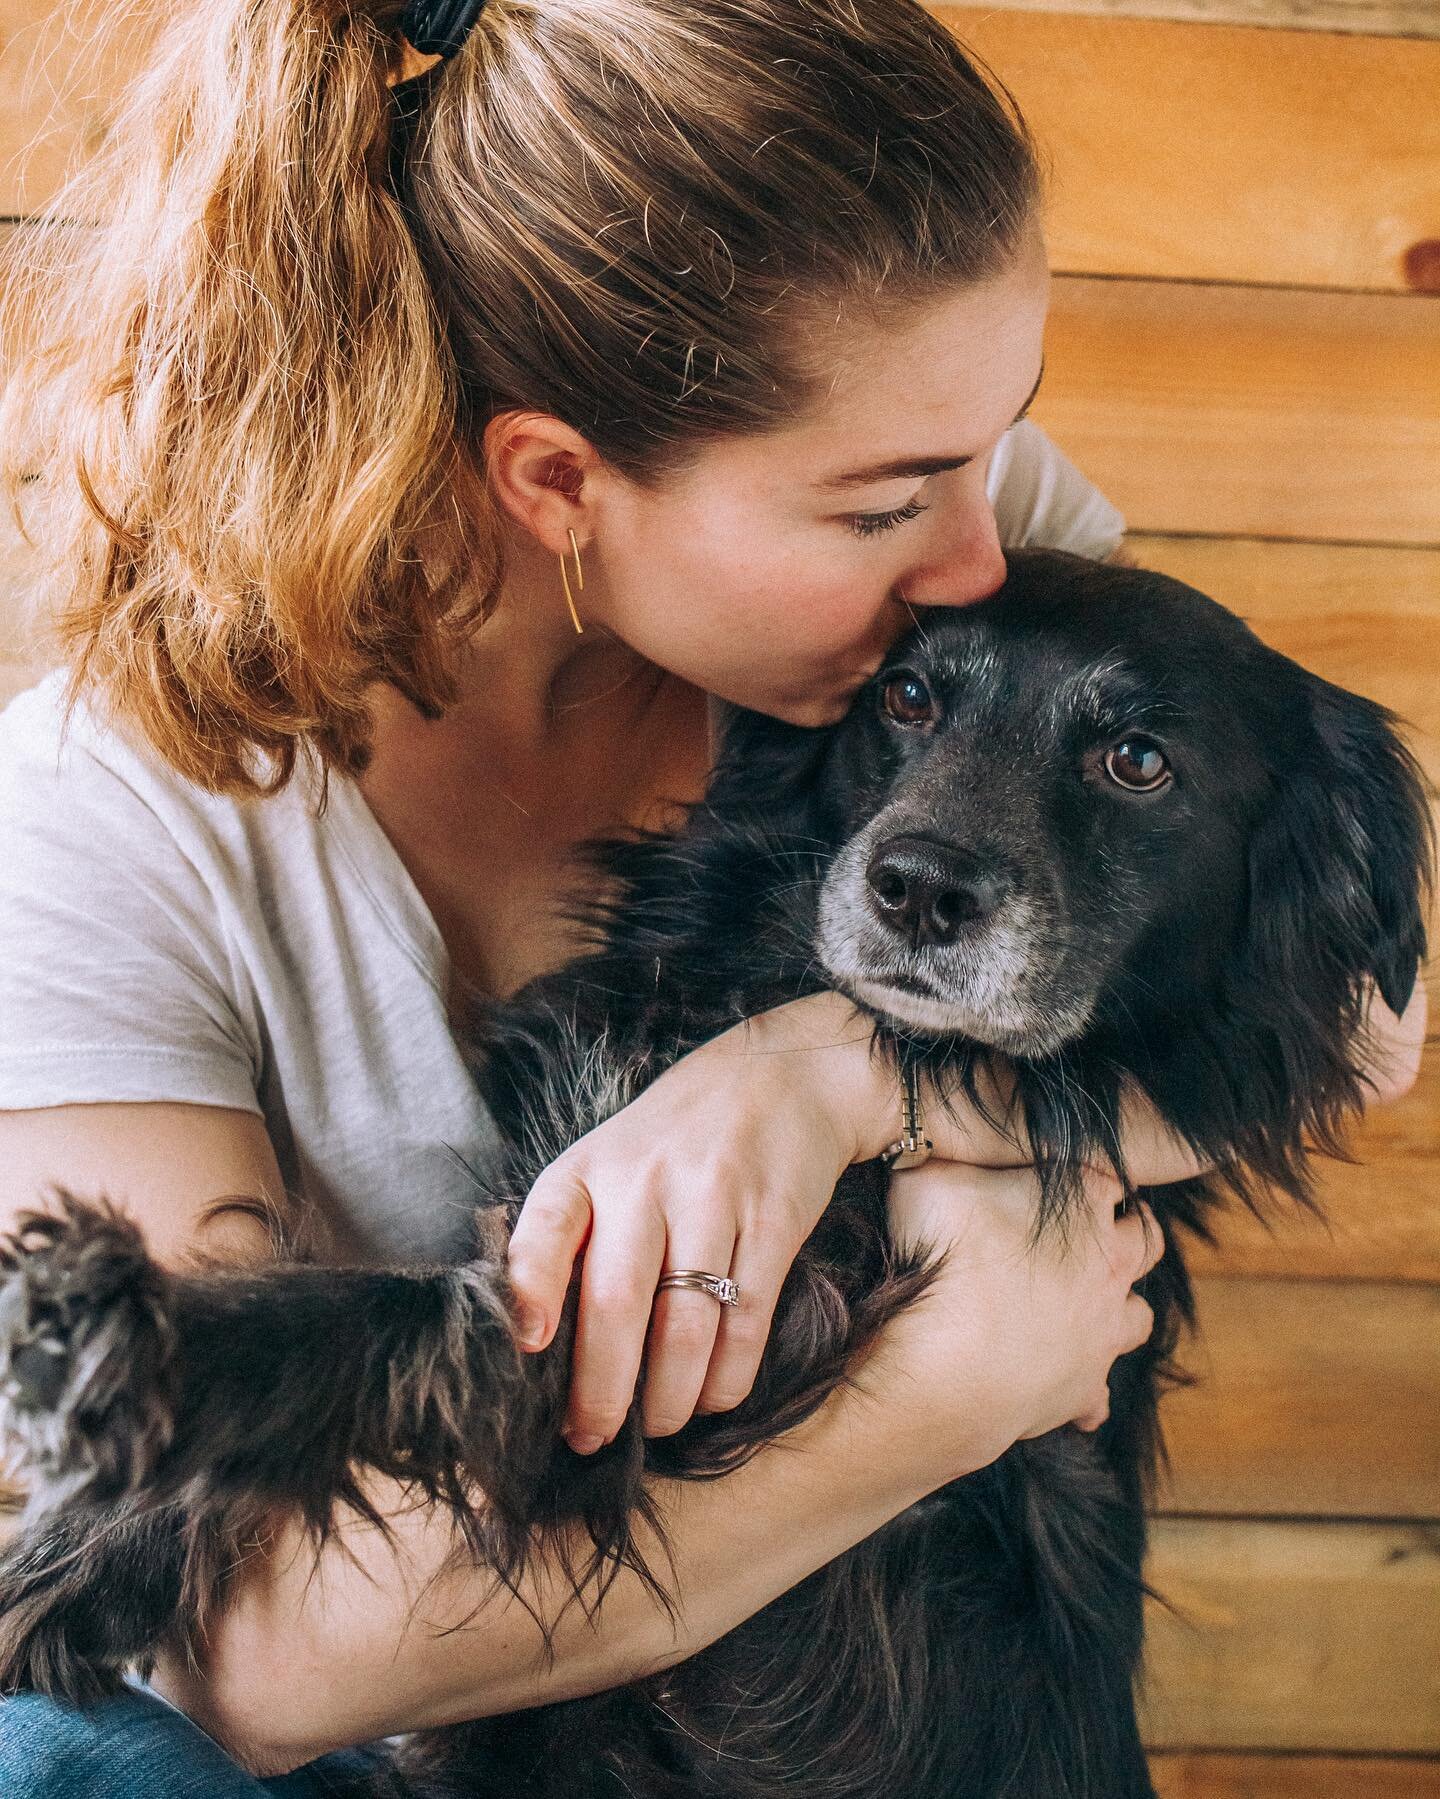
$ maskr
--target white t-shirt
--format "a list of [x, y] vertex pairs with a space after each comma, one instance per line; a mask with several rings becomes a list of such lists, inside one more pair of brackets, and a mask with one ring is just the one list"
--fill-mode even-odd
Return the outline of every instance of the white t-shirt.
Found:
[[[62, 738], [58, 671], [0, 713], [0, 1109], [127, 1101], [173, 1101], [237, 1108], [262, 1116], [289, 1192], [318, 1211], [348, 1252], [366, 1260], [449, 1260], [467, 1247], [475, 1189], [471, 1174], [495, 1149], [495, 1130], [454, 1045], [446, 1014], [447, 956], [434, 918], [353, 781], [332, 777], [326, 810], [317, 810], [318, 781], [303, 773], [277, 796], [249, 801], [210, 795], [181, 778], [151, 752], [77, 708]], [[1121, 541], [1124, 519], [1028, 422], [1002, 439], [989, 475], [1003, 543], [1052, 545], [1103, 558]]]

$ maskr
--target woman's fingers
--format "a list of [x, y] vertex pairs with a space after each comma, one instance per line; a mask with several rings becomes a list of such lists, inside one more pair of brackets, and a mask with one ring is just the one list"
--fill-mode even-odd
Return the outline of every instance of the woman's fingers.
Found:
[[[1015, 1106], [1013, 1070], [1000, 1061], [978, 1075], [980, 1107], [958, 1101], [953, 1111], [931, 1098], [924, 1108], [926, 1128], [940, 1157], [973, 1165], [1006, 1168], [1033, 1165], [1033, 1154], [1022, 1117]], [[1133, 1089], [1122, 1099], [1120, 1132], [1127, 1173], [1136, 1185], [1159, 1185], [1203, 1175], [1208, 1169], [1189, 1146], [1169, 1128], [1149, 1100]]]
[[1073, 1421], [1076, 1427], [1082, 1431], [1091, 1432], [1099, 1429], [1109, 1418], [1109, 1394], [1107, 1388], [1096, 1396], [1090, 1406]]
[[1147, 1302], [1137, 1294], [1132, 1293], [1127, 1299], [1124, 1312], [1125, 1334], [1124, 1348], [1126, 1353], [1138, 1348], [1149, 1340], [1154, 1330], [1155, 1319], [1153, 1310]]
[[[1115, 1273], [1132, 1288], [1160, 1261], [1165, 1249], [1163, 1233], [1149, 1204], [1138, 1197], [1120, 1195], [1108, 1176], [1092, 1177], [1088, 1190], [1101, 1227], [1113, 1230], [1115, 1241], [1109, 1258]], [[1121, 1311], [1119, 1336], [1113, 1347], [1115, 1358], [1141, 1347], [1152, 1336], [1155, 1320], [1152, 1307], [1133, 1290], [1127, 1294]], [[1074, 1420], [1076, 1427], [1087, 1432], [1098, 1430], [1110, 1416], [1108, 1380]], [[1117, 1200], [1126, 1200], [1126, 1210], [1116, 1210]]]
[[1134, 1200], [1126, 1214], [1115, 1219], [1115, 1229], [1125, 1243], [1127, 1258], [1126, 1266], [1133, 1269], [1131, 1284], [1143, 1278], [1163, 1257], [1165, 1246], [1163, 1232], [1150, 1206], [1144, 1200]]
[[[692, 1416], [711, 1362], [722, 1314], [732, 1310], [706, 1291], [673, 1287], [655, 1295], [646, 1355], [642, 1411], [644, 1433], [656, 1437], [677, 1432]], [[693, 1271], [722, 1276], [731, 1276], [735, 1241], [734, 1229], [720, 1210], [711, 1221], [686, 1220], [670, 1230], [664, 1262], [664, 1274]]]
[[[656, 1296], [647, 1348], [642, 1405], [642, 1428], [647, 1436], [667, 1436], [680, 1430], [692, 1415], [706, 1376], [719, 1324], [720, 1301], [698, 1290], [670, 1289]], [[697, 1261], [684, 1266], [702, 1267]]]
[[1095, 1230], [1113, 1269], [1131, 1285], [1139, 1281], [1162, 1259], [1165, 1251], [1164, 1234], [1149, 1203], [1137, 1194], [1126, 1192], [1111, 1172], [1093, 1168], [1086, 1174], [1085, 1193]]
[[527, 1350], [541, 1350], [552, 1338], [559, 1320], [575, 1260], [590, 1233], [593, 1215], [590, 1195], [583, 1179], [558, 1162], [541, 1174], [524, 1203], [508, 1246], [508, 1270], [519, 1308], [520, 1341]]
[[734, 1249], [732, 1274], [738, 1289], [739, 1305], [725, 1308], [718, 1324], [717, 1341], [699, 1397], [698, 1409], [706, 1413], [731, 1410], [747, 1396], [754, 1383], [767, 1342], [778, 1297], [794, 1257], [771, 1233], [742, 1227]]
[[1155, 1186], [1198, 1177], [1208, 1172], [1208, 1167], [1190, 1146], [1169, 1127], [1149, 1100], [1132, 1091], [1121, 1104], [1121, 1139], [1127, 1174], [1137, 1186]]
[[[773, 1232], [742, 1228], [731, 1249], [721, 1252], [717, 1245], [709, 1260], [697, 1261], [672, 1248], [666, 1258], [666, 1271], [683, 1266], [718, 1274], [728, 1272], [738, 1288], [738, 1304], [724, 1305], [705, 1294], [668, 1291], [657, 1298], [645, 1384], [645, 1430], [650, 1435], [668, 1434], [683, 1427], [695, 1411], [710, 1413], [732, 1410], [750, 1393], [769, 1337], [778, 1296], [793, 1259]], [[687, 1323], [681, 1341], [661, 1323], [663, 1307], [671, 1320], [677, 1316], [680, 1299], [710, 1308], [704, 1322]]]
[[[1122, 1336], [1116, 1348], [1116, 1357], [1137, 1349], [1148, 1341], [1153, 1332], [1155, 1320], [1152, 1308], [1139, 1295], [1132, 1293], [1126, 1299], [1122, 1317]], [[1089, 1405], [1072, 1420], [1078, 1429], [1092, 1433], [1106, 1422], [1111, 1411], [1108, 1381], [1098, 1389]]]
[[650, 1316], [663, 1266], [666, 1241], [665, 1217], [659, 1207], [641, 1200], [617, 1212], [613, 1207], [602, 1212], [586, 1249], [581, 1278], [565, 1436], [576, 1453], [590, 1454], [615, 1435], [625, 1420], [635, 1393]]
[[1418, 1077], [1427, 1028], [1428, 1004], [1425, 982], [1418, 980], [1404, 1013], [1397, 1017], [1372, 986], [1367, 1000], [1363, 1027], [1359, 1040], [1363, 1077], [1374, 1093], [1375, 1102], [1390, 1102], [1406, 1095]]

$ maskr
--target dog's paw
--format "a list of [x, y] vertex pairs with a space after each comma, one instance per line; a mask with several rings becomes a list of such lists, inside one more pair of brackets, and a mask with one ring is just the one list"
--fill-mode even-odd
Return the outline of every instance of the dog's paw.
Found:
[[103, 1501], [131, 1491], [147, 1479], [173, 1432], [172, 1332], [166, 1310], [166, 1276], [150, 1261], [137, 1228], [108, 1206], [91, 1206], [61, 1193], [52, 1212], [23, 1214], [14, 1235], [0, 1242], [0, 1435], [31, 1493], [31, 1511], [46, 1510], [78, 1496]]

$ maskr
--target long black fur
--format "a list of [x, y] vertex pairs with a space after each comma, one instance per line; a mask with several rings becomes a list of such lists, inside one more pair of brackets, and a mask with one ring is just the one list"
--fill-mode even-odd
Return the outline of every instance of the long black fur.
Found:
[[[404, 1752], [405, 1778], [420, 1795], [552, 1799], [710, 1794], [729, 1799], [1151, 1799], [1132, 1701], [1140, 1657], [1144, 1507], [1160, 1454], [1156, 1407], [1191, 1300], [1181, 1244], [1228, 1191], [1257, 1206], [1273, 1191], [1311, 1202], [1310, 1150], [1334, 1150], [1365, 1095], [1363, 1007], [1371, 983], [1399, 1011], [1421, 965], [1431, 840], [1423, 786], [1386, 713], [1273, 653], [1215, 603], [1164, 577], [1042, 553], [1015, 555], [1003, 594], [970, 610], [927, 615], [842, 725], [815, 733], [737, 714], [710, 794], [680, 835], [609, 846], [596, 952], [474, 1021], [474, 1064], [509, 1146], [464, 1268], [372, 1270], [282, 1266], [251, 1274], [161, 1272], [119, 1213], [68, 1197], [26, 1221], [0, 1257], [0, 1423], [21, 1451], [33, 1495], [24, 1533], [0, 1564], [0, 1687], [91, 1699], [223, 1606], [228, 1572], [278, 1509], [297, 1509], [322, 1540], [340, 1500], [364, 1509], [359, 1470], [385, 1470], [452, 1510], [473, 1553], [515, 1583], [532, 1556], [571, 1544], [571, 1579], [589, 1604], [622, 1564], [665, 1586], [636, 1550], [647, 1470], [700, 1479], [733, 1468], [821, 1403], [888, 1320], [922, 1294], [934, 1270], [889, 1244], [880, 1166], [852, 1169], [790, 1272], [756, 1389], [740, 1407], [647, 1442], [636, 1414], [596, 1458], [575, 1458], [559, 1438], [572, 1320], [539, 1358], [515, 1348], [500, 1247], [515, 1204], [542, 1166], [686, 1051], [736, 1020], [827, 985], [867, 995], [877, 1055], [914, 1061], [949, 1092], [982, 1096], [1003, 1065], [1044, 1181], [1037, 1230], [1066, 1228], [1081, 1164], [1118, 1151], [1121, 1097], [1137, 1088], [1216, 1170], [1210, 1178], [1149, 1191], [1168, 1249], [1142, 1288], [1158, 1319], [1152, 1341], [1115, 1365], [1108, 1424], [1029, 1441], [911, 1510], [686, 1663], [616, 1692], [430, 1734]], [[962, 857], [1005, 897], [953, 941], [876, 903], [876, 867], [902, 851]], [[1126, 794], [1104, 775], [1106, 748], [1139, 738], [1164, 748], [1175, 780], [1156, 795]], [[934, 716], [899, 724], [882, 703], [898, 678], [923, 681]], [[897, 1019], [865, 979], [923, 996]]]

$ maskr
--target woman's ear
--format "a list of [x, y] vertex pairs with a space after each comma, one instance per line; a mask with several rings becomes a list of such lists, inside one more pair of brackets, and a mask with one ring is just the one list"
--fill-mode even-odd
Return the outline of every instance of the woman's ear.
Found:
[[582, 548], [589, 542], [593, 499], [586, 486], [602, 467], [602, 459], [584, 436], [550, 414], [510, 410], [491, 419], [484, 435], [485, 464], [492, 491], [503, 512], [551, 555], [562, 556], [571, 549], [569, 534], [573, 529]]
[[1425, 954], [1428, 902], [1433, 872], [1434, 831], [1424, 779], [1384, 708], [1311, 676], [1309, 694], [1311, 732], [1281, 780], [1270, 813], [1256, 833], [1250, 852], [1250, 959], [1259, 990], [1276, 1005], [1294, 1004], [1320, 1028], [1336, 1028], [1372, 981], [1394, 1014], [1404, 1012]]

